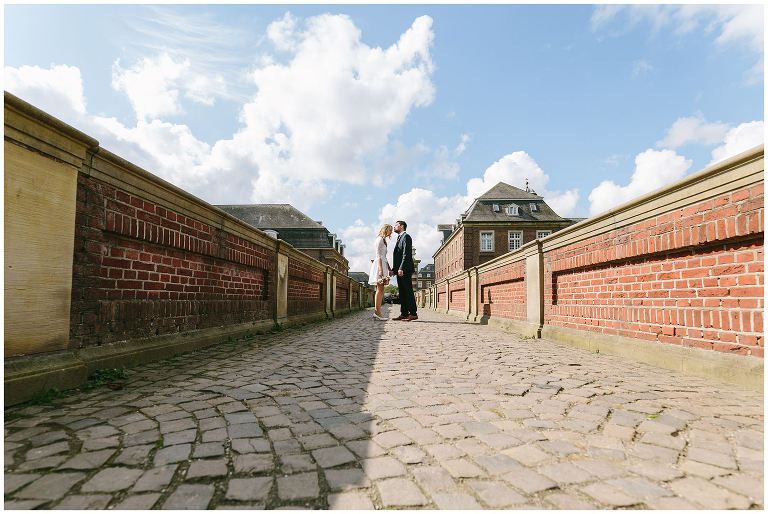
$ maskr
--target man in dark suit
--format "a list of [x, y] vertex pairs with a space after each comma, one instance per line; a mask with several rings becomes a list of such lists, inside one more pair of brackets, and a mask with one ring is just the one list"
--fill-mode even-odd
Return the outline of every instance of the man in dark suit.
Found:
[[410, 235], [406, 233], [407, 223], [404, 221], [398, 221], [394, 224], [393, 231], [399, 235], [393, 251], [393, 268], [390, 273], [393, 275], [397, 273], [397, 282], [400, 300], [401, 310], [401, 315], [394, 320], [412, 321], [418, 319], [416, 302], [413, 290], [412, 280], [412, 276], [415, 270], [412, 253], [412, 240]]

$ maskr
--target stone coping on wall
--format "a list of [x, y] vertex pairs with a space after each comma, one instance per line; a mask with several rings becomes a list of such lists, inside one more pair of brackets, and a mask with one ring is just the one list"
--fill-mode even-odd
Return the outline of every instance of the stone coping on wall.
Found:
[[760, 145], [754, 148], [691, 175], [674, 183], [654, 191], [600, 214], [558, 231], [541, 239], [543, 253], [580, 241], [660, 215], [680, 209], [764, 181], [764, 146]]

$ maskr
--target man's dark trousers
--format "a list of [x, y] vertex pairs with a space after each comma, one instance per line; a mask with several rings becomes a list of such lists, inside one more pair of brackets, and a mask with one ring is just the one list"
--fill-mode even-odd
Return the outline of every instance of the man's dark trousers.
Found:
[[417, 314], [417, 307], [411, 277], [405, 274], [401, 278], [399, 275], [397, 281], [400, 300], [401, 315], [404, 317], [409, 315], [416, 316]]

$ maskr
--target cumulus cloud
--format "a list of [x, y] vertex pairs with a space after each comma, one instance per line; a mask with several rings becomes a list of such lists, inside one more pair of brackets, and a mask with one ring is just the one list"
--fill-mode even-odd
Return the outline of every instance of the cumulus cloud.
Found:
[[716, 148], [712, 151], [712, 160], [710, 164], [719, 162], [764, 143], [764, 125], [763, 121], [751, 121], [753, 122], [743, 123], [733, 128], [727, 132], [721, 145]]
[[659, 148], [676, 149], [689, 143], [695, 143], [707, 145], [720, 143], [729, 130], [729, 125], [721, 122], [707, 122], [701, 114], [696, 115], [688, 117], [682, 117], [676, 120], [668, 130], [664, 138], [656, 143]]
[[692, 161], [687, 159], [671, 150], [659, 150], [649, 149], [635, 156], [635, 168], [629, 183], [623, 186], [611, 180], [603, 181], [589, 193], [590, 208], [590, 215], [596, 215], [682, 178], [692, 165]]
[[500, 182], [504, 182], [519, 188], [524, 188], [527, 179], [531, 189], [535, 190], [560, 216], [568, 216], [572, 214], [578, 200], [578, 188], [566, 191], [550, 190], [547, 187], [550, 178], [527, 152], [518, 151], [504, 156], [486, 169], [482, 178], [474, 178], [469, 180], [467, 184], [467, 197], [473, 199], [481, 195]]
[[653, 65], [646, 60], [641, 59], [633, 62], [632, 69], [632, 76], [636, 78], [647, 74], [651, 72], [655, 69]]
[[[185, 100], [210, 106], [226, 90], [222, 75], [200, 72], [214, 66], [210, 55], [202, 55], [203, 65], [199, 65], [193, 56], [161, 50], [154, 55], [141, 57], [128, 66], [116, 61], [113, 67], [113, 88], [127, 96], [137, 116], [136, 126], [129, 126], [115, 118], [93, 116], [87, 113], [79, 69], [67, 66], [6, 68], [6, 88], [97, 137], [105, 147], [211, 202], [291, 202], [304, 209], [327, 198], [334, 182], [359, 183], [375, 180], [377, 159], [397, 145], [393, 135], [413, 109], [430, 104], [433, 98], [431, 47], [433, 42], [432, 19], [422, 15], [387, 48], [372, 47], [362, 42], [362, 34], [349, 17], [342, 15], [323, 15], [303, 20], [303, 24], [289, 14], [269, 26], [267, 38], [284, 53], [279, 60], [270, 55], [254, 56], [255, 67], [248, 73], [249, 97], [241, 109], [239, 129], [231, 136], [209, 144], [198, 139], [186, 125], [170, 123], [162, 118], [182, 113]], [[180, 45], [193, 49], [195, 32], [218, 47], [225, 47], [220, 28], [206, 29], [202, 20], [173, 19], [169, 21], [181, 24]], [[162, 26], [140, 27], [153, 38], [161, 37]], [[173, 15], [159, 11], [161, 18]]]
[[448, 196], [440, 196], [430, 189], [414, 188], [399, 196], [396, 202], [387, 204], [380, 210], [378, 222], [368, 224], [360, 220], [339, 231], [348, 245], [346, 255], [354, 271], [366, 271], [369, 269], [359, 267], [370, 263], [373, 241], [380, 225], [402, 219], [409, 223], [408, 231], [414, 239], [417, 255], [425, 264], [432, 261], [433, 254], [439, 247], [443, 235], [437, 231], [437, 224], [455, 223], [456, 219], [468, 208], [473, 200], [486, 192], [501, 181], [524, 189], [526, 177], [531, 188], [537, 191], [560, 216], [570, 216], [575, 209], [579, 196], [578, 190], [560, 191], [547, 191], [549, 177], [529, 154], [521, 150], [503, 157], [489, 166], [481, 177], [472, 178], [467, 182], [466, 193]]
[[54, 65], [47, 69], [38, 66], [4, 67], [5, 89], [31, 103], [41, 109], [57, 117], [65, 119], [78, 119], [86, 113], [86, 101], [84, 95], [81, 74], [78, 67], [63, 65]]

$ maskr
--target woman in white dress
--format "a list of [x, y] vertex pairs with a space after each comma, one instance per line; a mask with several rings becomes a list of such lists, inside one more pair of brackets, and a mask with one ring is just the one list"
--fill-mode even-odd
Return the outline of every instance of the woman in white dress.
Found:
[[389, 224], [385, 224], [381, 227], [375, 242], [375, 256], [373, 260], [369, 275], [369, 284], [376, 286], [374, 318], [380, 320], [387, 320], [388, 318], [382, 317], [381, 309], [383, 300], [385, 286], [389, 283], [390, 270], [390, 266], [387, 260], [387, 240], [391, 235], [393, 231], [393, 226]]

